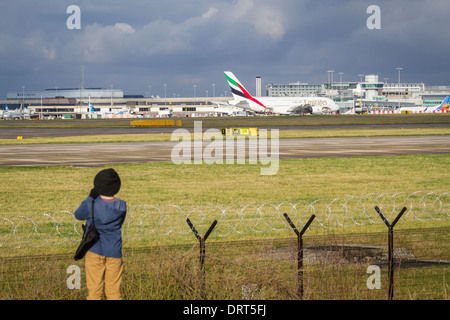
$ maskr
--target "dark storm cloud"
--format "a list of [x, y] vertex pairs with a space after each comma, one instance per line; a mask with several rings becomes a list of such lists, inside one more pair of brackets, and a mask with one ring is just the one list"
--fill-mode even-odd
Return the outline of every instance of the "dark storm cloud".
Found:
[[[137, 0], [129, 1], [109, 0], [87, 1], [49, 0], [43, 1], [7, 0], [0, 3], [0, 97], [4, 97], [7, 91], [19, 90], [23, 84], [27, 90], [60, 87], [78, 87], [80, 82], [80, 65], [85, 64], [85, 85], [93, 87], [119, 87], [129, 94], [144, 94], [151, 84], [153, 94], [163, 95], [163, 84], [167, 84], [167, 94], [192, 95], [193, 85], [197, 85], [197, 95], [202, 95], [208, 90], [211, 96], [213, 82], [218, 96], [228, 89], [222, 72], [227, 69], [234, 71], [241, 81], [253, 89], [255, 76], [262, 76], [265, 83], [283, 83], [297, 81], [320, 83], [327, 81], [327, 69], [335, 70], [334, 80], [342, 71], [344, 80], [357, 81], [359, 74], [379, 73], [380, 79], [387, 78], [395, 82], [397, 75], [396, 66], [403, 67], [402, 80], [411, 82], [422, 81], [429, 84], [447, 84], [449, 65], [447, 57], [450, 47], [448, 17], [450, 3], [445, 0], [418, 1], [310, 0], [236, 0], [232, 1], [208, 0]], [[81, 10], [81, 30], [68, 30], [66, 26], [67, 15], [66, 8], [70, 5], [78, 5]], [[381, 8], [381, 30], [369, 30], [365, 24], [370, 15], [365, 12], [372, 3]]]

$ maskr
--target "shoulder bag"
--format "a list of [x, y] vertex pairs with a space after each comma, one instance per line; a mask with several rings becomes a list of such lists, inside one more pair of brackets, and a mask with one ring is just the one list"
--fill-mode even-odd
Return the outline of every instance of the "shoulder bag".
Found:
[[83, 232], [83, 236], [81, 242], [78, 247], [77, 249], [74, 257], [75, 261], [82, 259], [85, 255], [88, 250], [98, 241], [99, 237], [99, 236], [98, 232], [94, 224], [94, 206], [95, 200], [93, 200], [92, 202], [91, 219], [91, 223], [89, 227], [86, 231], [86, 226], [84, 223], [82, 226]]

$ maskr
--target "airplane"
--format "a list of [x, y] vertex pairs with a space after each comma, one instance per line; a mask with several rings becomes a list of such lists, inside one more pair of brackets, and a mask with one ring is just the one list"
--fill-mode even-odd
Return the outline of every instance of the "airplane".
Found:
[[303, 114], [307, 113], [316, 115], [340, 112], [339, 111], [339, 107], [332, 99], [321, 97], [260, 97], [256, 98], [251, 95], [239, 81], [233, 73], [229, 71], [224, 71], [225, 75], [232, 92], [234, 100], [228, 102], [228, 105], [234, 107], [238, 107], [258, 113], [270, 113], [284, 115], [288, 115]]
[[89, 107], [89, 117], [91, 118], [95, 117], [93, 115], [98, 118], [98, 116], [104, 117], [107, 118], [125, 118], [134, 117], [134, 115], [129, 113], [128, 111], [120, 110], [106, 112], [99, 109], [96, 110], [92, 104], [89, 99], [88, 105]]
[[88, 104], [89, 108], [89, 112], [91, 113], [95, 113], [99, 111], [96, 111], [92, 104], [89, 102]]
[[22, 112], [14, 111], [10, 111], [7, 105], [8, 104], [4, 104], [4, 108], [5, 110], [2, 115], [2, 118], [6, 120], [22, 120], [26, 117], [25, 116]]
[[442, 102], [441, 104], [429, 107], [404, 107], [400, 108], [400, 111], [406, 111], [417, 112], [428, 113], [445, 111], [449, 111], [449, 108], [450, 96], [447, 96]]

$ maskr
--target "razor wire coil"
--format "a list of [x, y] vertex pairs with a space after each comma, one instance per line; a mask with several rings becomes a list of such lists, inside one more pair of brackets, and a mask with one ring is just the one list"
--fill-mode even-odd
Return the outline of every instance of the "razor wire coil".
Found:
[[[375, 193], [344, 197], [306, 200], [291, 200], [260, 202], [222, 206], [206, 203], [196, 207], [190, 207], [174, 205], [160, 205], [140, 204], [129, 207], [122, 231], [125, 240], [139, 240], [151, 236], [188, 235], [191, 231], [185, 222], [188, 217], [194, 222], [198, 230], [206, 230], [214, 219], [219, 221], [213, 232], [220, 238], [233, 234], [245, 234], [283, 231], [290, 228], [282, 214], [287, 213], [292, 221], [300, 228], [304, 226], [313, 213], [316, 217], [314, 227], [329, 229], [339, 227], [362, 226], [383, 223], [374, 209], [375, 205], [379, 207], [388, 220], [393, 219], [404, 206], [407, 210], [401, 219], [409, 221], [440, 221], [448, 218], [450, 214], [450, 194], [446, 192], [430, 192], [419, 191], [410, 193], [403, 192], [395, 193]], [[82, 237], [81, 221], [75, 219], [72, 211], [57, 211], [52, 213], [39, 214], [31, 216], [22, 215], [7, 217], [0, 217], [0, 248], [44, 247], [78, 243]]]

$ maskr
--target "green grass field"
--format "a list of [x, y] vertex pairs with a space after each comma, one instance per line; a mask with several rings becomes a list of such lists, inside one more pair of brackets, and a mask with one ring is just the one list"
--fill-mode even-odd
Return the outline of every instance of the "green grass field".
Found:
[[[140, 164], [122, 164], [113, 166], [122, 177], [122, 188], [117, 196], [125, 200], [130, 208], [127, 231], [131, 239], [135, 239], [133, 230], [139, 229], [141, 218], [145, 216], [146, 228], [152, 229], [158, 224], [161, 235], [172, 230], [186, 230], [185, 219], [188, 213], [204, 233], [215, 218], [219, 220], [217, 233], [227, 233], [226, 228], [238, 225], [242, 234], [232, 232], [225, 240], [240, 240], [280, 236], [277, 230], [284, 226], [284, 220], [272, 214], [268, 205], [261, 213], [264, 219], [255, 214], [255, 210], [248, 209], [248, 220], [256, 224], [250, 231], [242, 226], [238, 214], [229, 214], [224, 218], [215, 206], [241, 208], [248, 204], [274, 202], [327, 199], [315, 205], [317, 219], [328, 225], [336, 225], [324, 208], [332, 199], [370, 194], [428, 192], [446, 192], [449, 188], [449, 171], [444, 169], [450, 164], [449, 155], [411, 155], [405, 156], [297, 159], [280, 160], [279, 174], [271, 176], [260, 176], [260, 165], [186, 165], [176, 165], [170, 162], [155, 162]], [[55, 215], [65, 222], [68, 231], [71, 227], [72, 219], [70, 215], [87, 196], [93, 184], [93, 177], [102, 168], [79, 168], [59, 166], [55, 167], [0, 168], [0, 177], [3, 183], [3, 191], [0, 195], [2, 205], [0, 218], [29, 217], [39, 222], [43, 215]], [[166, 244], [189, 240], [191, 235], [179, 232], [174, 232], [158, 240]], [[423, 227], [422, 222], [414, 220], [401, 223], [398, 228]], [[428, 221], [427, 227], [449, 226], [449, 220]], [[153, 209], [146, 211], [140, 205], [163, 207], [165, 217], [161, 218], [161, 212]], [[61, 253], [70, 248], [61, 245], [43, 249]], [[20, 219], [23, 234], [28, 231], [33, 234], [33, 227]], [[192, 208], [201, 208], [204, 204], [206, 213], [211, 206], [207, 219]], [[54, 237], [55, 229], [48, 218], [40, 223], [49, 227]], [[385, 227], [382, 223], [364, 230], [381, 231]], [[5, 221], [2, 225], [6, 238], [10, 226]], [[333, 216], [343, 211], [335, 202]], [[354, 212], [355, 219], [364, 218], [364, 212]], [[362, 230], [351, 224], [345, 231]], [[313, 213], [306, 207], [302, 218]], [[149, 245], [154, 238], [149, 241], [137, 241], [141, 245]], [[366, 210], [375, 216], [374, 220], [378, 219], [374, 210], [370, 208]], [[166, 209], [173, 205], [182, 209]], [[31, 249], [38, 253], [42, 249]], [[215, 240], [224, 240], [222, 236]]]
[[[271, 176], [260, 176], [261, 165], [238, 164], [190, 165], [186, 164], [176, 165], [170, 162], [155, 162], [140, 164], [120, 164], [112, 166], [119, 172], [123, 182], [122, 188], [118, 195], [130, 204], [174, 204], [190, 206], [197, 206], [204, 203], [213, 203], [219, 205], [279, 200], [333, 198], [372, 193], [430, 191], [445, 191], [449, 189], [450, 174], [446, 169], [450, 164], [450, 156], [444, 155], [377, 156], [369, 157], [293, 159], [281, 159], [278, 174]], [[102, 168], [79, 168], [62, 166], [48, 167], [0, 168], [0, 175], [4, 190], [0, 195], [2, 205], [1, 216], [46, 213], [61, 210], [73, 210], [89, 194], [94, 176]]]

